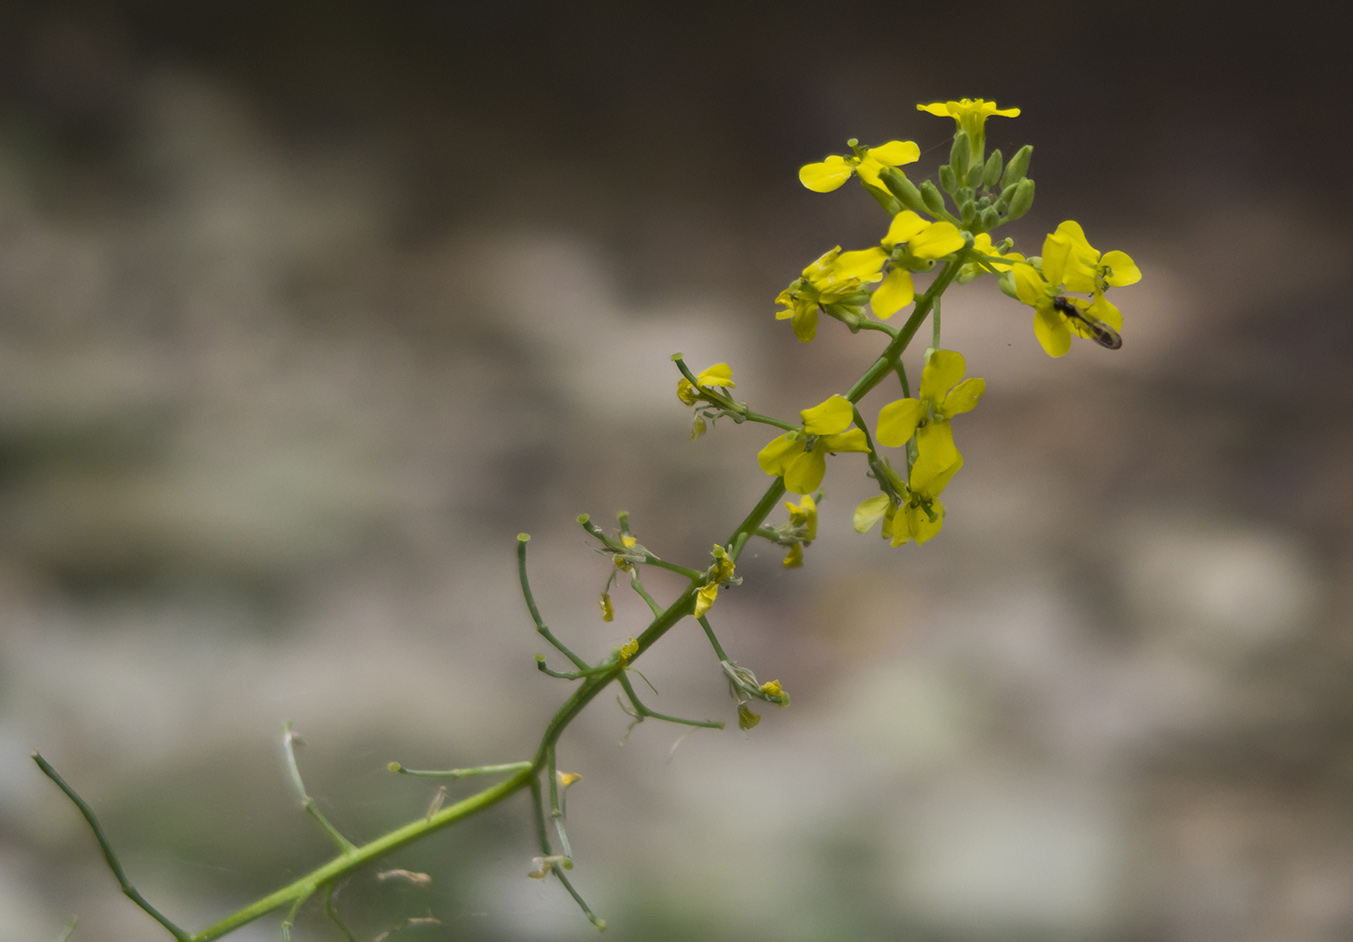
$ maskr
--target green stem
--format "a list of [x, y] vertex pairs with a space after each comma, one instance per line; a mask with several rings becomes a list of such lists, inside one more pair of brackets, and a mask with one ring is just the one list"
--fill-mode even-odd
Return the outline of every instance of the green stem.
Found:
[[140, 908], [163, 926], [180, 942], [187, 942], [194, 938], [163, 915], [140, 894], [129, 881], [91, 808], [39, 753], [34, 753], [33, 758], [43, 773], [54, 782], [76, 806], [88, 823], [110, 868], [118, 881], [123, 893]]
[[447, 778], [456, 779], [484, 775], [523, 771], [531, 767], [531, 762], [517, 762], [441, 771], [431, 770], [414, 770], [405, 768], [396, 763], [391, 763], [391, 771], [410, 776]]
[[518, 536], [518, 559], [519, 579], [523, 595], [538, 632], [553, 646], [562, 653], [582, 671], [590, 670], [591, 666], [576, 655], [553, 635], [543, 621], [530, 588], [526, 568], [526, 544], [529, 537], [523, 534]]
[[912, 314], [897, 334], [867, 371], [851, 388], [845, 398], [856, 404], [890, 372], [939, 297], [955, 278], [968, 253], [966, 249], [960, 251], [944, 268], [916, 304]]

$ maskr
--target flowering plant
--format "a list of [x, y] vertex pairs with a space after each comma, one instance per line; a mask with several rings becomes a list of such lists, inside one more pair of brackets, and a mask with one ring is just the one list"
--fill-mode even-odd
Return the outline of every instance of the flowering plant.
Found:
[[[725, 362], [694, 373], [676, 353], [677, 399], [694, 410], [691, 438], [700, 438], [720, 418], [771, 426], [779, 433], [756, 455], [759, 466], [772, 480], [761, 498], [704, 561], [686, 565], [661, 557], [639, 543], [624, 512], [615, 531], [606, 533], [583, 514], [577, 520], [611, 563], [599, 601], [603, 621], [615, 619], [610, 589], [626, 582], [652, 611], [650, 623], [600, 656], [583, 658], [549, 630], [537, 606], [527, 577], [527, 534], [517, 536], [520, 587], [536, 631], [566, 664], [552, 668], [545, 654], [535, 656], [538, 671], [576, 686], [546, 724], [534, 754], [518, 762], [425, 773], [390, 763], [390, 771], [418, 777], [498, 776], [496, 783], [448, 806], [440, 789], [426, 815], [359, 846], [341, 834], [319, 811], [303, 785], [289, 728], [283, 738], [290, 778], [304, 808], [334, 843], [336, 857], [199, 932], [185, 931], [157, 910], [130, 883], [91, 808], [40, 754], [33, 758], [83, 814], [125, 894], [180, 942], [206, 942], [226, 935], [271, 911], [285, 909], [284, 940], [300, 907], [318, 892], [331, 919], [353, 940], [332, 904], [335, 884], [359, 869], [524, 790], [532, 795], [539, 854], [522, 856], [524, 875], [557, 879], [595, 925], [604, 927], [566, 876], [575, 866], [560, 795], [580, 778], [556, 768], [560, 735], [590, 702], [614, 683], [633, 727], [649, 718], [696, 728], [723, 728], [723, 721], [686, 719], [654, 711], [640, 699], [630, 677], [637, 661], [682, 620], [693, 617], [703, 629], [729, 690], [740, 728], [749, 730], [760, 722], [752, 701], [786, 707], [791, 699], [779, 680], [762, 681], [727, 655], [711, 625], [721, 588], [741, 582], [737, 562], [750, 540], [763, 538], [786, 549], [785, 568], [801, 567], [817, 532], [829, 455], [860, 454], [879, 492], [855, 507], [852, 526], [861, 534], [881, 523], [881, 534], [892, 546], [926, 542], [941, 533], [947, 511], [939, 496], [964, 463], [952, 430], [955, 418], [977, 407], [985, 392], [985, 380], [967, 376], [964, 356], [941, 345], [941, 298], [948, 289], [990, 276], [1003, 293], [1034, 309], [1034, 335], [1049, 356], [1063, 357], [1077, 337], [1117, 350], [1124, 319], [1106, 294], [1141, 279], [1136, 263], [1123, 251], [1098, 252], [1075, 221], [1062, 222], [1042, 243], [1041, 256], [1022, 256], [1009, 237], [995, 242], [990, 233], [1028, 213], [1036, 190], [1028, 172], [1032, 147], [1022, 147], [1007, 161], [999, 150], [986, 153], [985, 121], [992, 116], [1017, 117], [1020, 109], [998, 109], [993, 101], [964, 99], [917, 105], [920, 111], [954, 120], [957, 126], [948, 160], [931, 179], [914, 182], [901, 168], [919, 161], [920, 148], [910, 141], [892, 141], [870, 148], [849, 140], [850, 152], [801, 167], [800, 182], [815, 193], [835, 191], [853, 178], [885, 212], [889, 222], [878, 244], [845, 251], [835, 246], [805, 267], [776, 298], [776, 318], [789, 320], [799, 342], [812, 342], [823, 314], [852, 332], [881, 333], [885, 345], [847, 390], [801, 410], [795, 422], [764, 415], [733, 398], [734, 369]], [[643, 573], [653, 567], [684, 577], [687, 586], [674, 598], [661, 603], [644, 587]], [[862, 399], [894, 378], [902, 396], [881, 406], [872, 434], [858, 407]], [[920, 359], [920, 383], [914, 394], [904, 356], [924, 322], [931, 321], [930, 343]], [[767, 521], [788, 493], [798, 495], [782, 525]], [[425, 875], [392, 869], [416, 883]], [[910, 306], [900, 327], [888, 322]]]

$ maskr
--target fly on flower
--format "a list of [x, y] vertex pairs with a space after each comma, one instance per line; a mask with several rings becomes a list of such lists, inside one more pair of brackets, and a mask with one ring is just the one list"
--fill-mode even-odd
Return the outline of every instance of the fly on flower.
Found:
[[1103, 347], [1114, 350], [1122, 348], [1121, 336], [1111, 326], [1082, 310], [1069, 299], [1064, 296], [1059, 296], [1052, 301], [1053, 308], [1069, 318], [1077, 322], [1090, 332], [1092, 338]]

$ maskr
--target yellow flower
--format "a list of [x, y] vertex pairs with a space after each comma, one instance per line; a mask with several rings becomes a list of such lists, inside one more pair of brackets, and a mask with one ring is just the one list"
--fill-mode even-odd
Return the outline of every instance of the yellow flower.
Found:
[[715, 583], [710, 583], [698, 588], [693, 613], [696, 618], [704, 616], [712, 607], [717, 597], [719, 586]]
[[804, 494], [799, 505], [788, 502], [785, 505], [790, 514], [790, 528], [796, 528], [801, 538], [792, 544], [783, 562], [784, 568], [793, 568], [803, 565], [803, 546], [810, 545], [816, 535], [817, 507], [812, 495]]
[[903, 503], [897, 504], [885, 493], [864, 500], [855, 510], [853, 524], [857, 533], [865, 533], [878, 521], [883, 520], [882, 535], [894, 548], [912, 539], [921, 544], [936, 535], [942, 527], [945, 510], [938, 496], [963, 463], [962, 456], [955, 451], [953, 462], [945, 467], [927, 456], [921, 444], [917, 461], [912, 468], [908, 484], [903, 490]]
[[755, 713], [744, 704], [739, 704], [737, 712], [738, 716], [739, 728], [744, 731], [748, 731], [758, 725], [761, 719], [760, 715]]
[[[1035, 308], [1034, 328], [1036, 336], [1048, 356], [1059, 357], [1069, 351], [1071, 334], [1095, 340], [1107, 346], [1116, 347], [1122, 343], [1117, 336], [1122, 326], [1121, 312], [1103, 297], [1108, 287], [1134, 283], [1141, 278], [1140, 270], [1125, 253], [1115, 251], [1102, 255], [1089, 244], [1080, 225], [1068, 219], [1044, 240], [1041, 270], [1026, 262], [1014, 264], [1011, 273], [1015, 294], [1020, 301]], [[1093, 294], [1090, 302], [1064, 297], [1067, 291]]]
[[802, 432], [789, 432], [772, 440], [758, 455], [759, 466], [768, 474], [784, 477], [786, 489], [792, 493], [806, 495], [817, 489], [825, 474], [825, 455], [830, 452], [869, 452], [869, 447], [864, 431], [858, 428], [846, 430], [853, 422], [853, 406], [844, 396], [836, 395], [815, 406], [800, 413], [804, 426]]
[[[882, 248], [864, 251], [878, 254], [880, 269], [898, 245], [908, 245], [911, 257], [927, 261], [944, 257], [965, 247], [965, 239], [957, 227], [948, 221], [928, 222], [911, 210], [904, 210], [895, 216], [881, 243]], [[911, 271], [903, 265], [895, 263], [892, 269], [874, 291], [870, 302], [876, 315], [885, 320], [914, 300], [914, 287]]]
[[862, 181], [877, 188], [884, 188], [879, 175], [885, 167], [896, 167], [919, 160], [920, 152], [918, 145], [909, 141], [892, 141], [880, 146], [865, 149], [862, 156], [855, 154], [843, 156], [833, 155], [821, 162], [808, 164], [800, 168], [799, 179], [805, 187], [816, 192], [830, 192], [840, 187], [854, 174], [858, 173]]
[[820, 308], [831, 307], [838, 312], [859, 311], [868, 300], [868, 294], [863, 285], [879, 280], [885, 258], [881, 257], [876, 260], [872, 249], [842, 253], [838, 245], [820, 257], [803, 270], [801, 277], [793, 282], [777, 296], [776, 303], [784, 307], [774, 315], [781, 320], [789, 318], [796, 335], [801, 342], [810, 342], [814, 337]]
[[964, 379], [965, 363], [963, 356], [955, 351], [936, 350], [930, 356], [923, 370], [918, 398], [901, 399], [885, 405], [880, 411], [876, 435], [878, 443], [891, 447], [903, 447], [913, 435], [917, 436], [918, 464], [925, 460], [939, 467], [948, 467], [959, 455], [954, 447], [950, 417], [972, 410], [985, 392], [985, 381], [980, 378]]
[[941, 117], [951, 117], [955, 119], [959, 130], [967, 132], [970, 149], [973, 154], [982, 154], [984, 145], [984, 125], [987, 118], [994, 115], [1012, 117], [1018, 116], [1021, 112], [1019, 108], [998, 109], [995, 102], [978, 99], [965, 99], [917, 105], [917, 109]]
[[608, 592], [603, 592], [599, 600], [599, 605], [602, 611], [603, 622], [611, 622], [614, 618], [614, 610], [612, 600]]
[[694, 614], [698, 619], [709, 611], [717, 597], [719, 587], [727, 582], [740, 583], [741, 579], [735, 577], [735, 564], [723, 546], [715, 544], [713, 548], [714, 564], [710, 569], [705, 584], [698, 589], [694, 607]]
[[760, 692], [773, 700], [781, 707], [789, 705], [789, 695], [784, 691], [782, 686], [778, 680], [773, 680], [762, 684], [759, 688]]
[[[731, 367], [726, 363], [718, 363], [696, 375], [696, 379], [699, 385], [712, 388], [719, 387], [730, 389], [735, 387], [732, 377]], [[695, 406], [700, 397], [699, 392], [691, 382], [683, 376], [678, 380], [677, 389], [678, 398], [687, 406]]]
[[562, 771], [556, 770], [556, 779], [559, 786], [566, 789], [573, 784], [581, 780], [581, 775], [576, 773], [567, 773]]
[[619, 659], [621, 664], [625, 664], [638, 652], [639, 646], [637, 639], [631, 637], [626, 643], [619, 648]]

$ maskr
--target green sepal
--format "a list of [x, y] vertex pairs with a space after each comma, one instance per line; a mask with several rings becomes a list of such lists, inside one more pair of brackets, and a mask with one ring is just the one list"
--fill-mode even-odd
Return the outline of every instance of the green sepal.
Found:
[[1002, 178], [1002, 185], [1006, 187], [1019, 183], [1026, 177], [1033, 148], [1029, 145], [1025, 145], [1011, 158], [1004, 171]]
[[982, 185], [986, 187], [994, 187], [1000, 179], [1003, 167], [1003, 158], [1000, 149], [995, 149], [986, 162], [982, 177]]
[[1034, 201], [1035, 187], [1034, 180], [1025, 177], [1018, 185], [1011, 199], [1008, 212], [1005, 217], [1007, 221], [1015, 220], [1023, 216], [1031, 207]]
[[953, 194], [958, 187], [957, 179], [952, 166], [945, 164], [938, 167], [938, 176], [940, 184], [944, 191]]
[[[922, 182], [920, 189], [922, 199], [928, 212], [935, 215], [942, 215], [945, 211], [945, 202], [943, 196], [931, 181], [927, 180]], [[941, 172], [946, 168], [941, 167]]]
[[895, 168], [890, 167], [881, 172], [880, 177], [889, 190], [905, 208], [919, 214], [931, 212], [923, 200], [921, 193], [904, 174]]

